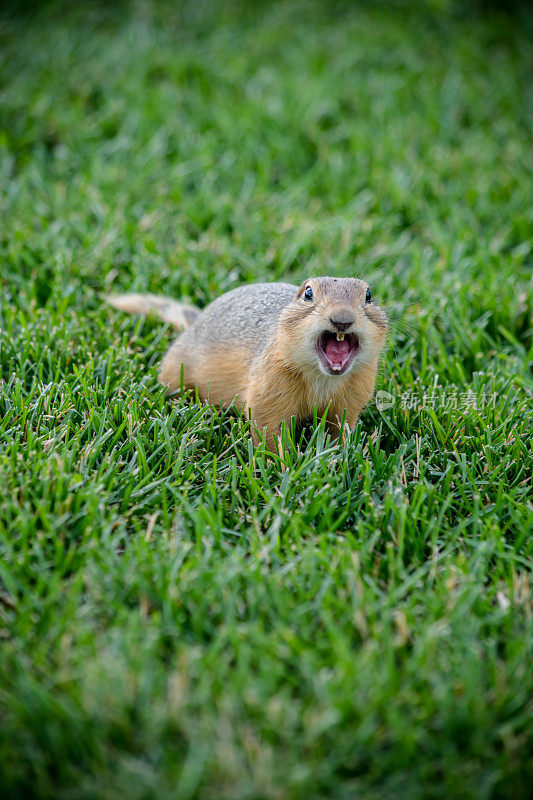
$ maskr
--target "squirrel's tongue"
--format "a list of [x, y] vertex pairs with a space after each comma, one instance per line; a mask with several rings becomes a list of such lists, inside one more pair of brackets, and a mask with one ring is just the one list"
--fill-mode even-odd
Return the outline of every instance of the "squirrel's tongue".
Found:
[[333, 338], [329, 338], [324, 348], [325, 355], [332, 369], [336, 367], [341, 369], [345, 366], [350, 354], [350, 345], [348, 340], [338, 341]]

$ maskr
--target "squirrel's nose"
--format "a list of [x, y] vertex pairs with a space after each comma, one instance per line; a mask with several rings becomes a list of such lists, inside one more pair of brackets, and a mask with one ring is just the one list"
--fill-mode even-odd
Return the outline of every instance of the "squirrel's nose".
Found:
[[351, 312], [347, 311], [341, 311], [336, 313], [334, 318], [330, 316], [330, 321], [333, 326], [339, 331], [346, 331], [355, 321], [353, 316]]

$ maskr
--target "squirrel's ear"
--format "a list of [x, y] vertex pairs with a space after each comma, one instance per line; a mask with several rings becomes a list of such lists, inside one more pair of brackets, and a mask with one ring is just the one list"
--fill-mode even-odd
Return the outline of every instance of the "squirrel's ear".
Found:
[[295, 296], [294, 300], [296, 300], [302, 298], [306, 288], [309, 284], [310, 283], [310, 279], [306, 279], [301, 285], [298, 290]]
[[301, 298], [305, 289], [305, 287], [307, 283], [307, 281], [306, 280], [299, 288], [295, 295], [294, 300], [297, 300]]

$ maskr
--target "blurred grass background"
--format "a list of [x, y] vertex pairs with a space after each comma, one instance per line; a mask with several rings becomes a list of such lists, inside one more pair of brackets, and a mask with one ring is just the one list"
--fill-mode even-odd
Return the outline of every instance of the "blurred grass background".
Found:
[[[526, 798], [533, 778], [531, 569], [532, 253], [531, 15], [525, 5], [434, 3], [229, 2], [11, 3], [2, 10], [0, 60], [0, 482], [0, 790], [5, 797], [102, 798]], [[305, 447], [290, 433], [286, 465], [254, 452], [241, 418], [185, 399], [166, 401], [155, 369], [173, 333], [151, 320], [130, 319], [101, 306], [102, 291], [151, 290], [203, 304], [242, 282], [283, 279], [297, 282], [312, 274], [363, 275], [394, 323], [378, 386], [397, 398], [382, 415], [372, 404], [348, 444], [329, 441], [318, 426]], [[457, 406], [422, 401], [443, 394], [458, 397]], [[468, 390], [478, 400], [477, 410], [464, 401]]]

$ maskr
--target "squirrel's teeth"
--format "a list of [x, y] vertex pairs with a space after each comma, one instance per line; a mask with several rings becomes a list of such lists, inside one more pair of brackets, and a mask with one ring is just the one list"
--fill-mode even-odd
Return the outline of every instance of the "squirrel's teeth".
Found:
[[334, 371], [340, 371], [341, 369], [341, 365], [339, 364], [333, 364], [332, 368], [333, 368]]
[[339, 341], [343, 341], [345, 337], [345, 336], [344, 332], [337, 332], [336, 337], [338, 342]]

